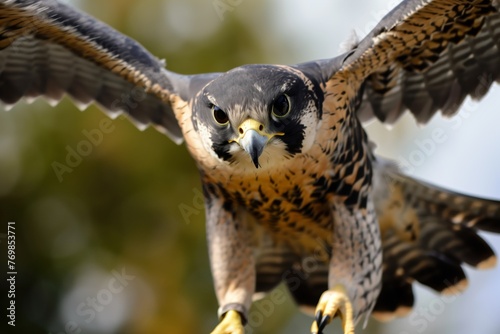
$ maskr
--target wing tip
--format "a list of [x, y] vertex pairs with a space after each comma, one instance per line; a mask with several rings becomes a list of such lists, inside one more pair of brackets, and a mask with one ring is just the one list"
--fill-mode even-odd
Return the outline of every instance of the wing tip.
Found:
[[3, 110], [6, 112], [8, 112], [12, 110], [15, 106], [17, 104], [3, 103], [1, 105]]
[[493, 255], [488, 258], [478, 263], [475, 267], [480, 270], [492, 269], [492, 268], [496, 267], [497, 263], [497, 257], [494, 255]]
[[163, 126], [159, 125], [154, 125], [155, 129], [161, 133], [165, 135], [177, 145], [181, 145], [184, 141], [182, 134], [180, 136], [169, 131]]
[[381, 322], [388, 322], [395, 319], [395, 318], [404, 317], [406, 316], [412, 311], [413, 307], [407, 306], [399, 306], [396, 310], [392, 311], [375, 311], [371, 314], [375, 319]]
[[443, 295], [448, 295], [446, 296], [452, 295], [456, 295], [462, 293], [467, 288], [469, 284], [467, 279], [465, 278], [452, 285], [450, 285], [443, 289], [440, 293]]

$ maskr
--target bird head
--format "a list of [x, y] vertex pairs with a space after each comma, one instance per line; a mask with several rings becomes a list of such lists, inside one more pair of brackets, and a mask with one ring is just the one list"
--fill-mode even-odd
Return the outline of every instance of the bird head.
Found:
[[248, 65], [239, 67], [221, 75], [206, 85], [197, 96], [194, 102], [192, 119], [194, 127], [199, 133], [205, 149], [223, 163], [255, 168], [265, 168], [279, 164], [293, 156], [307, 151], [314, 141], [318, 124], [321, 117], [322, 95], [318, 84], [297, 69], [286, 66], [260, 65]]

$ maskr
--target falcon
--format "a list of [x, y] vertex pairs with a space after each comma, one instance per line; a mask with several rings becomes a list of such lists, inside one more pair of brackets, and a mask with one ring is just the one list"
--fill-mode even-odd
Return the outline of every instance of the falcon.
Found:
[[79, 105], [97, 104], [112, 116], [123, 112], [141, 128], [152, 125], [178, 144], [184, 142], [199, 169], [205, 201], [208, 248], [221, 321], [212, 333], [243, 333], [252, 299], [284, 282], [298, 304], [312, 310], [315, 317], [310, 332], [320, 334], [336, 315], [341, 318], [344, 333], [353, 333], [356, 324], [370, 315], [383, 320], [407, 314], [414, 303], [412, 284], [418, 282], [444, 294], [463, 290], [468, 283], [461, 265], [467, 264], [480, 269], [494, 267], [497, 257], [477, 231], [500, 232], [500, 202], [454, 193], [402, 174], [394, 163], [377, 157], [361, 123], [374, 118], [391, 125], [407, 110], [421, 123], [426, 123], [436, 112], [451, 117], [468, 95], [479, 100], [500, 74], [500, 1], [405, 0], [380, 21], [372, 31], [348, 51], [333, 58], [292, 65], [246, 65], [221, 73], [184, 75], [172, 72], [138, 43], [91, 17], [55, 0], [1, 0], [0, 5], [0, 99], [7, 105], [40, 96], [58, 102], [66, 93]]

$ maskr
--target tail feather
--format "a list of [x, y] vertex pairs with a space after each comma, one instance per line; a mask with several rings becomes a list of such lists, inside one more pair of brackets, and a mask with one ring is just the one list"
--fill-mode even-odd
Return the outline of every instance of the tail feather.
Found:
[[496, 264], [496, 257], [490, 246], [478, 235], [479, 230], [500, 233], [500, 201], [478, 198], [449, 191], [401, 174], [394, 167], [384, 163], [379, 163], [375, 165], [374, 196], [383, 239], [384, 267], [382, 289], [373, 313], [376, 318], [385, 320], [404, 315], [410, 310], [414, 302], [412, 283], [416, 281], [441, 293], [458, 293], [467, 287], [467, 280], [461, 265], [466, 264], [479, 269], [490, 268]]

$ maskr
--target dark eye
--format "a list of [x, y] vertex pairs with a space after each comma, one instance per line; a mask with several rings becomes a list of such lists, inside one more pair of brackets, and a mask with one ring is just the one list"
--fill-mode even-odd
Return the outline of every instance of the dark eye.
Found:
[[213, 105], [212, 108], [213, 116], [216, 122], [220, 125], [225, 125], [229, 123], [229, 118], [226, 112], [223, 111], [220, 107]]
[[278, 96], [274, 101], [272, 105], [272, 114], [277, 117], [279, 118], [284, 117], [290, 112], [290, 102], [289, 97], [285, 94]]

